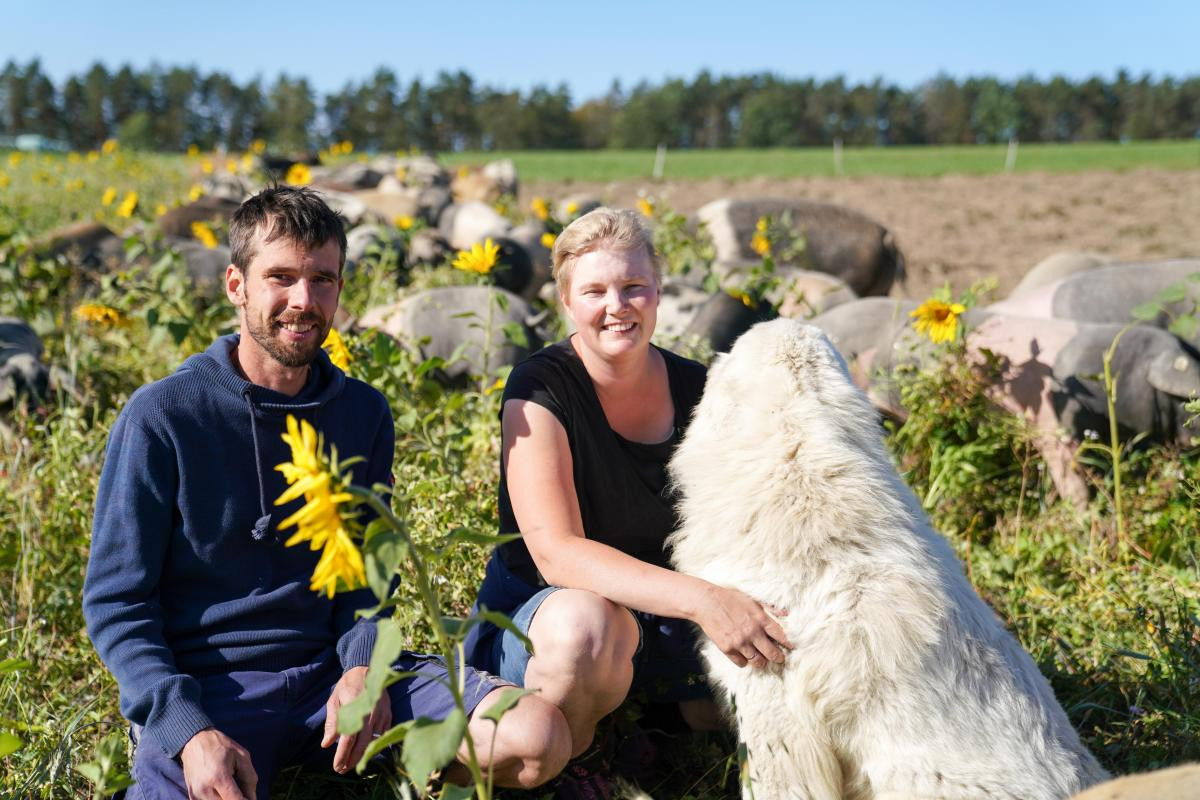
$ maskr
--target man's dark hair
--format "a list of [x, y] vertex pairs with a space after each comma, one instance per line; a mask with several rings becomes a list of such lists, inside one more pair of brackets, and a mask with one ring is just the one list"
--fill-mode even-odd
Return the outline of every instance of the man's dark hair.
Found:
[[261, 229], [264, 233], [263, 243], [268, 243], [283, 238], [302, 246], [307, 250], [318, 249], [333, 239], [339, 246], [339, 270], [344, 266], [347, 244], [344, 219], [340, 214], [332, 210], [315, 191], [304, 187], [272, 186], [247, 199], [232, 215], [229, 230], [232, 263], [244, 273], [255, 256], [255, 235]]

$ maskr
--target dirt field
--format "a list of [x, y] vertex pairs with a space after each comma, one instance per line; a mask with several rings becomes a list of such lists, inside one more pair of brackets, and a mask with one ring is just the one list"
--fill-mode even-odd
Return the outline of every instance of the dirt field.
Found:
[[641, 193], [682, 212], [691, 212], [709, 201], [724, 197], [801, 197], [845, 205], [865, 213], [893, 231], [906, 259], [909, 277], [906, 286], [894, 289], [892, 294], [920, 298], [947, 280], [956, 291], [990, 275], [999, 279], [997, 297], [1003, 297], [1030, 267], [1045, 257], [1062, 250], [1089, 250], [1122, 259], [1200, 258], [1200, 170], [1176, 172], [1144, 169], [1127, 172], [953, 176], [930, 178], [821, 178], [678, 181], [674, 182], [620, 181], [607, 184], [572, 182], [529, 182], [522, 184], [522, 202], [536, 195], [557, 199], [570, 194], [593, 194], [612, 204], [631, 207]]

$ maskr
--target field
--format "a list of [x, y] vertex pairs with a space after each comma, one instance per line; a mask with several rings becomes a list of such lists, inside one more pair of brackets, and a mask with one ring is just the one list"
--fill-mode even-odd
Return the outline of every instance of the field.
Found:
[[[667, 151], [661, 177], [667, 180], [725, 178], [729, 179], [846, 176], [933, 177], [943, 175], [983, 175], [1005, 171], [1008, 145], [920, 147], [844, 148], [841, 158], [842, 170], [837, 172], [832, 148], [748, 149]], [[1200, 141], [1159, 141], [1151, 142], [1018, 145], [1013, 172], [1079, 172], [1091, 170], [1127, 170], [1142, 167], [1181, 170], [1200, 168]], [[450, 165], [511, 157], [523, 179], [539, 181], [604, 181], [652, 178], [656, 156], [655, 150], [545, 151], [448, 154], [444, 160]]]
[[[89, 764], [107, 787], [127, 769], [115, 686], [86, 639], [79, 604], [96, 486], [107, 432], [125, 399], [138, 385], [164, 375], [231, 324], [223, 298], [198, 297], [177, 261], [139, 262], [122, 276], [88, 275], [62, 261], [31, 258], [24, 248], [36, 236], [66, 221], [97, 216], [118, 229], [144, 223], [129, 245], [153, 244], [157, 207], [183, 200], [204, 175], [203, 160], [116, 152], [95, 158], [0, 158], [0, 314], [28, 318], [45, 340], [48, 359], [72, 378], [42, 406], [5, 412], [0, 437], [0, 609], [4, 623], [0, 678], [0, 796], [86, 797], [93, 785], [74, 768]], [[1094, 500], [1082, 510], [1057, 500], [1023, 426], [991, 409], [960, 351], [948, 346], [939, 368], [906, 376], [910, 421], [888, 435], [898, 465], [967, 566], [969, 578], [1037, 660], [1084, 739], [1107, 767], [1120, 774], [1200, 759], [1200, 562], [1200, 454], [1148, 443], [1122, 452], [1123, 515], [1117, 519], [1113, 462], [1098, 449], [1087, 456]], [[653, 153], [513, 154], [522, 180], [518, 215], [535, 195], [556, 199], [580, 192], [629, 206], [641, 195], [683, 213], [719, 196], [800, 195], [857, 207], [895, 231], [911, 276], [900, 292], [919, 299], [947, 281], [956, 293], [985, 277], [995, 277], [1001, 295], [1034, 262], [1060, 249], [1089, 249], [1124, 258], [1200, 257], [1200, 143], [1185, 143], [1021, 148], [1015, 173], [1003, 174], [1004, 147], [845, 152], [846, 176], [833, 176], [829, 151], [669, 153], [665, 182], [646, 179]], [[437, 387], [414, 357], [364, 334], [350, 336], [351, 372], [384, 390], [398, 422], [396, 508], [420, 542], [439, 546], [456, 527], [489, 533], [495, 526], [498, 393], [486, 391], [497, 376], [479, 376], [478, 390], [454, 391]], [[658, 799], [727, 797], [736, 782], [735, 744], [728, 736], [670, 738], [657, 772], [640, 787]], [[403, 781], [390, 770], [365, 784], [332, 777], [283, 776], [274, 798], [395, 797]], [[482, 548], [464, 544], [436, 564], [435, 582], [450, 612], [466, 612], [486, 556]], [[363, 269], [349, 280], [342, 303], [356, 314], [393, 296], [388, 280]], [[409, 580], [403, 585], [400, 620], [410, 643], [430, 647], [433, 632]], [[120, 311], [120, 325], [89, 322], [75, 313], [88, 300]], [[443, 266], [418, 282], [462, 282], [475, 279]], [[132, 191], [139, 196], [127, 217], [119, 207]], [[444, 159], [450, 164], [484, 159], [468, 154]]]

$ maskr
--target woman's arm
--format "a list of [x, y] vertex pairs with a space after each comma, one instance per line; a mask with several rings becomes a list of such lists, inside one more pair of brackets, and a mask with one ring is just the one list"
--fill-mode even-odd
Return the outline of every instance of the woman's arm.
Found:
[[781, 647], [791, 648], [782, 629], [760, 604], [743, 593], [641, 561], [610, 546], [585, 538], [573, 475], [573, 461], [565, 430], [552, 412], [530, 401], [508, 400], [504, 406], [502, 419], [504, 460], [508, 492], [521, 534], [541, 575], [552, 585], [587, 590], [630, 608], [663, 616], [693, 620], [739, 667], [761, 655], [764, 659], [781, 662], [784, 656]]

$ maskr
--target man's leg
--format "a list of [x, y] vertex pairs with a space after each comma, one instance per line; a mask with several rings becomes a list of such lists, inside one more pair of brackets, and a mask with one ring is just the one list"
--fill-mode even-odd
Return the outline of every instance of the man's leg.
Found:
[[[285, 733], [280, 726], [282, 716], [280, 712], [286, 702], [288, 677], [283, 673], [242, 671], [224, 675], [209, 676], [201, 679], [204, 706], [216, 728], [248, 750], [258, 779], [255, 800], [267, 800], [272, 780], [277, 771], [278, 746]], [[167, 756], [150, 736], [141, 735], [136, 745], [131, 775], [135, 782], [126, 795], [126, 800], [186, 800], [189, 796], [180, 759]]]
[[129, 789], [125, 796], [126, 800], [187, 800], [188, 794], [180, 762], [167, 756], [153, 742], [139, 742], [135, 748], [131, 776], [135, 782]]

